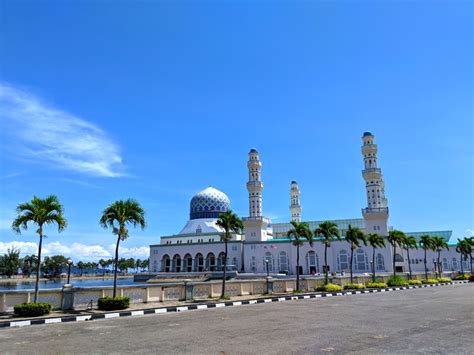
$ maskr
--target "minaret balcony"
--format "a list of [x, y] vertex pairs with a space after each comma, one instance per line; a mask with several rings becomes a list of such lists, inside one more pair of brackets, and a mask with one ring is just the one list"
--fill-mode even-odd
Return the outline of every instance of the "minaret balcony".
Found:
[[362, 171], [362, 176], [363, 174], [364, 179], [369, 180], [376, 179], [380, 179], [382, 173], [380, 168], [367, 168]]
[[269, 218], [261, 216], [257, 216], [253, 217], [249, 216], [250, 217], [244, 217], [243, 216], [242, 221], [246, 222], [247, 221], [261, 221], [268, 224], [270, 222]]
[[384, 215], [388, 215], [389, 211], [388, 207], [378, 207], [374, 208], [364, 208], [362, 209], [362, 213], [364, 216], [367, 215], [377, 215], [375, 214]]

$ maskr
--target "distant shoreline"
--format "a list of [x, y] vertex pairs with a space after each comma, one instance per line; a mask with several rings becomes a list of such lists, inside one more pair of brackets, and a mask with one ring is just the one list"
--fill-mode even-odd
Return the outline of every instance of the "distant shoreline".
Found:
[[[33, 277], [27, 278], [10, 278], [0, 279], [0, 284], [7, 284], [25, 282], [29, 282], [33, 283], [37, 280]], [[106, 280], [113, 279], [113, 273], [112, 275], [100, 276], [77, 276], [71, 277], [71, 280]], [[40, 282], [55, 281], [62, 280], [66, 280], [66, 278], [55, 278], [51, 279], [47, 278], [40, 278]], [[134, 275], [118, 275], [116, 279], [121, 279], [132, 278]]]

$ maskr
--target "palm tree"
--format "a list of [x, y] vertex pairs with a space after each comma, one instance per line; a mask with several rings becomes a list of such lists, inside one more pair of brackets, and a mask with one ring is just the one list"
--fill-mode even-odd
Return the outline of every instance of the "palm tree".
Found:
[[287, 232], [287, 237], [291, 240], [293, 245], [297, 247], [296, 271], [297, 276], [296, 283], [296, 291], [300, 291], [300, 285], [299, 281], [300, 275], [300, 267], [299, 262], [300, 258], [299, 253], [300, 248], [304, 243], [305, 240], [309, 242], [311, 247], [313, 243], [313, 234], [307, 222], [301, 222], [291, 221], [292, 228]]
[[221, 235], [221, 241], [223, 241], [225, 247], [223, 265], [223, 274], [222, 285], [221, 298], [225, 298], [225, 290], [226, 272], [228, 249], [228, 243], [232, 238], [232, 232], [240, 234], [243, 229], [243, 225], [242, 220], [235, 214], [230, 210], [220, 214], [216, 222], [216, 225], [222, 228], [224, 231]]
[[440, 259], [440, 255], [442, 250], [444, 249], [449, 250], [448, 244], [447, 243], [444, 239], [444, 238], [438, 236], [434, 236], [433, 239], [433, 247], [434, 249], [437, 253], [437, 265], [438, 277], [441, 277], [442, 267], [441, 269]]
[[420, 238], [420, 244], [424, 251], [424, 261], [425, 275], [425, 279], [428, 280], [428, 276], [427, 259], [427, 250], [434, 250], [433, 242], [433, 238], [429, 235], [422, 235]]
[[354, 228], [349, 224], [347, 231], [345, 233], [344, 239], [349, 243], [351, 248], [350, 265], [350, 282], [352, 285], [353, 281], [353, 253], [355, 249], [360, 247], [360, 242], [363, 242], [364, 245], [367, 245], [367, 239], [363, 232], [358, 228]]
[[53, 224], [57, 224], [58, 232], [62, 231], [67, 227], [67, 222], [63, 215], [63, 207], [55, 195], [50, 195], [44, 199], [34, 196], [31, 202], [27, 202], [19, 204], [16, 209], [17, 215], [12, 224], [12, 228], [16, 233], [21, 233], [21, 229], [28, 230], [28, 223], [31, 222], [38, 226], [37, 232], [39, 236], [38, 257], [38, 261], [36, 271], [36, 276], [34, 302], [37, 302], [39, 287], [42, 242], [44, 234], [43, 233], [43, 229], [46, 225]]
[[104, 228], [112, 228], [112, 232], [117, 236], [117, 241], [115, 250], [114, 269], [114, 278], [113, 297], [116, 298], [117, 271], [118, 263], [119, 243], [129, 237], [129, 232], [127, 226], [130, 223], [133, 227], [140, 226], [142, 230], [145, 228], [146, 224], [144, 217], [145, 213], [143, 209], [137, 201], [130, 199], [124, 200], [119, 200], [111, 204], [104, 210], [99, 224]]
[[331, 242], [335, 240], [342, 240], [337, 226], [334, 222], [326, 221], [319, 224], [318, 228], [314, 231], [315, 235], [320, 237], [325, 247], [324, 258], [325, 284], [328, 284], [328, 275], [327, 254], [327, 248], [331, 246]]
[[410, 280], [412, 279], [412, 275], [411, 262], [410, 255], [409, 253], [410, 249], [417, 249], [417, 242], [415, 237], [413, 236], [406, 236], [402, 239], [402, 243], [401, 245], [407, 252], [408, 263], [409, 269], [409, 276]]
[[85, 263], [83, 261], [79, 261], [77, 264], [78, 269], [79, 267], [80, 273], [81, 278], [83, 275], [83, 271], [86, 267]]
[[406, 235], [402, 232], [398, 230], [390, 230], [389, 233], [388, 240], [391, 245], [393, 248], [393, 275], [396, 276], [396, 269], [395, 265], [396, 261], [396, 248], [398, 244], [400, 247], [405, 236]]
[[468, 246], [468, 253], [470, 257], [470, 269], [471, 275], [473, 272], [473, 261], [472, 252], [474, 248], [474, 236], [470, 236], [472, 237], [466, 237], [465, 239]]
[[456, 253], [457, 251], [460, 255], [461, 271], [462, 276], [464, 276], [463, 259], [464, 257], [464, 260], [467, 260], [468, 256], [470, 253], [470, 246], [468, 242], [464, 239], [463, 240], [459, 239], [458, 240], [456, 247]]
[[377, 248], [381, 248], [385, 247], [385, 242], [383, 237], [377, 234], [373, 233], [372, 233], [367, 236], [367, 238], [368, 242], [373, 249], [372, 262], [372, 282], [375, 282], [375, 251]]
[[107, 266], [107, 262], [106, 260], [101, 258], [98, 263], [99, 263], [100, 267], [103, 269], [103, 276], [105, 276], [105, 269]]

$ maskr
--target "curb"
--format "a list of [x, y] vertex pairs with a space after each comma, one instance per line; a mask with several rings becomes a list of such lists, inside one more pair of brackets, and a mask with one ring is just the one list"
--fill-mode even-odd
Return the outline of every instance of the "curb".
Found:
[[88, 315], [56, 317], [15, 321], [0, 322], [0, 329], [46, 324], [76, 322], [133, 316], [141, 316], [151, 314], [157, 314], [178, 312], [217, 308], [264, 303], [282, 302], [289, 301], [330, 297], [361, 294], [376, 293], [396, 291], [431, 287], [464, 284], [469, 282], [463, 280], [455, 282], [397, 287], [390, 287], [382, 289], [357, 290], [326, 293], [308, 293], [299, 295], [275, 297], [259, 298], [249, 300], [235, 301], [231, 301], [216, 303], [205, 303], [193, 305], [142, 309], [140, 310], [113, 312]]

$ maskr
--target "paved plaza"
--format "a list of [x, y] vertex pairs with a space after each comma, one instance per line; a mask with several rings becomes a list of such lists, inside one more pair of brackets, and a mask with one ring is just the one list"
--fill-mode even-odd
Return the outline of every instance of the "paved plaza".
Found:
[[102, 352], [219, 353], [349, 353], [402, 353], [423, 352], [468, 354], [474, 352], [474, 284], [459, 285], [373, 294], [363, 294], [350, 296], [253, 305], [209, 310], [104, 320], [78, 323], [59, 324], [0, 330], [0, 341], [2, 353], [45, 352], [79, 352], [83, 353]]

